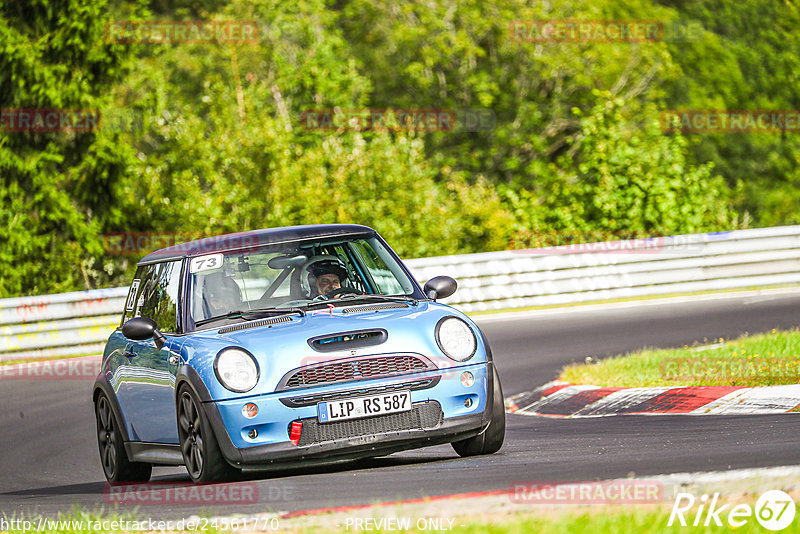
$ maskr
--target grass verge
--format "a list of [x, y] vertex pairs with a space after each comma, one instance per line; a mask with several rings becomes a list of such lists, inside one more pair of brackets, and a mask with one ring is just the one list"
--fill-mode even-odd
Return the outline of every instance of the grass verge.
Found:
[[[716, 531], [725, 531], [732, 528], [724, 522], [722, 526], [702, 526], [705, 516], [701, 518], [700, 525], [695, 527], [690, 524], [694, 517], [688, 517], [687, 526], [682, 526], [676, 521], [668, 527], [670, 508], [661, 508], [656, 510], [626, 507], [613, 510], [577, 513], [570, 513], [558, 518], [542, 518], [532, 514], [525, 514], [505, 522], [493, 524], [476, 523], [454, 528], [451, 532], [465, 534], [525, 534], [536, 532], [559, 534], [635, 533], [639, 534], [658, 533], [690, 533]], [[742, 533], [757, 532], [764, 533], [765, 529], [751, 517], [748, 522], [735, 530]], [[800, 526], [796, 522], [781, 532], [800, 532]]]
[[[472, 522], [448, 528], [432, 528], [420, 530], [413, 528], [408, 530], [397, 529], [401, 532], [440, 532], [444, 530], [457, 534], [522, 534], [537, 533], [560, 534], [599, 534], [631, 533], [644, 534], [668, 533], [725, 532], [733, 528], [723, 521], [722, 526], [702, 526], [705, 516], [701, 518], [700, 524], [696, 527], [692, 525], [693, 517], [687, 517], [687, 526], [681, 526], [676, 519], [672, 526], [668, 526], [671, 508], [663, 507], [646, 509], [629, 507], [618, 507], [612, 511], [604, 507], [595, 511], [569, 512], [557, 517], [546, 517], [547, 512], [539, 513], [524, 512], [516, 514], [502, 521], [488, 523], [484, 521]], [[767, 531], [751, 516], [745, 525], [736, 528], [737, 532], [744, 533], [757, 532], [762, 533]], [[315, 529], [302, 530], [303, 534], [319, 533], [339, 533], [368, 531], [352, 528], [347, 529], [343, 527], [335, 530]], [[781, 531], [783, 533], [800, 533], [800, 526], [796, 520], [793, 524]], [[398, 531], [384, 529], [368, 530], [372, 532], [385, 533]]]
[[588, 358], [586, 363], [569, 365], [562, 371], [560, 379], [575, 384], [589, 384], [601, 386], [633, 387], [684, 386], [762, 386], [792, 384], [800, 384], [800, 330], [779, 331], [773, 330], [768, 334], [746, 335], [733, 340], [717, 339], [710, 345], [687, 347], [680, 349], [647, 349], [598, 361]]

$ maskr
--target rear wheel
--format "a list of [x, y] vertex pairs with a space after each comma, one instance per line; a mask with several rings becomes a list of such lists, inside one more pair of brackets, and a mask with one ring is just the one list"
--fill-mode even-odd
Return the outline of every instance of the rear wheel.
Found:
[[221, 452], [209, 422], [200, 408], [200, 402], [189, 387], [184, 386], [180, 391], [178, 399], [178, 427], [180, 444], [185, 465], [190, 476], [194, 482], [226, 481], [235, 479], [240, 472], [228, 464]]
[[101, 461], [105, 475], [109, 483], [134, 482], [148, 482], [152, 472], [152, 465], [147, 463], [131, 462], [126, 454], [118, 422], [115, 416], [109, 400], [104, 393], [100, 393], [95, 404], [98, 442]]
[[464, 440], [453, 442], [452, 445], [455, 451], [462, 457], [495, 453], [501, 448], [504, 441], [505, 429], [505, 410], [503, 394], [497, 371], [494, 368], [493, 377], [493, 396], [491, 404], [492, 415], [488, 426], [481, 434]]

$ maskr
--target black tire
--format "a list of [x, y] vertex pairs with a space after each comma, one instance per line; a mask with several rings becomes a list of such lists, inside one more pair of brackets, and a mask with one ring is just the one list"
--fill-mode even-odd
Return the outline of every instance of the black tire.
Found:
[[493, 369], [493, 397], [491, 407], [491, 416], [490, 423], [481, 434], [464, 440], [453, 442], [451, 444], [457, 454], [463, 457], [479, 455], [492, 454], [498, 451], [503, 445], [505, 433], [505, 410], [504, 399], [500, 382], [496, 369]]
[[111, 405], [110, 401], [104, 393], [100, 393], [97, 398], [95, 404], [98, 443], [101, 462], [106, 477], [109, 483], [113, 484], [127, 482], [149, 482], [152, 472], [152, 465], [147, 463], [131, 462], [126, 453], [119, 425]]
[[200, 408], [200, 403], [193, 391], [189, 387], [184, 385], [178, 393], [177, 412], [179, 440], [184, 461], [190, 477], [195, 482], [232, 481], [238, 479], [241, 472], [230, 465], [223, 456], [210, 424], [204, 413]]

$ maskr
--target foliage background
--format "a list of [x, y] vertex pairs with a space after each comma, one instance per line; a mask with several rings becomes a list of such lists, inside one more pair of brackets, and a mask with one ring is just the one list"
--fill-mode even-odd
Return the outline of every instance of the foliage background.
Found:
[[[800, 109], [800, 14], [795, 4], [778, 0], [612, 1], [533, 3], [511, 0], [491, 1], [269, 0], [0, 0], [0, 107], [5, 108], [101, 109], [104, 126], [94, 132], [29, 133], [0, 131], [0, 297], [127, 284], [132, 265], [143, 252], [115, 255], [102, 236], [126, 231], [197, 236], [292, 224], [355, 222], [375, 227], [404, 258], [649, 235], [663, 235], [798, 223], [800, 140], [791, 134], [662, 134], [657, 121], [664, 109]], [[341, 108], [487, 108], [497, 117], [494, 129], [475, 132], [315, 132], [301, 127], [303, 110]], [[636, 43], [532, 43], [513, 40], [508, 27], [513, 20], [637, 19], [696, 25], [701, 31], [690, 40]], [[106, 23], [122, 20], [233, 20], [255, 21], [260, 29], [258, 44], [115, 44], [104, 41]]]

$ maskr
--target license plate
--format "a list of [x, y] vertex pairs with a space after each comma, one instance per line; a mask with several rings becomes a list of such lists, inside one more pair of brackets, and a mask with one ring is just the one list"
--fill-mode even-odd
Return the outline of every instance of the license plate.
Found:
[[334, 401], [318, 403], [318, 422], [323, 423], [408, 411], [411, 411], [411, 400], [409, 390], [363, 397], [349, 398]]

